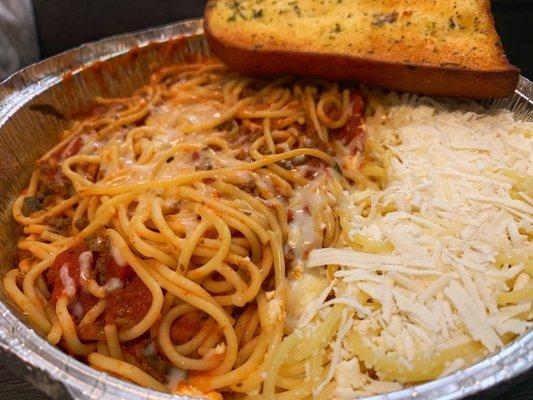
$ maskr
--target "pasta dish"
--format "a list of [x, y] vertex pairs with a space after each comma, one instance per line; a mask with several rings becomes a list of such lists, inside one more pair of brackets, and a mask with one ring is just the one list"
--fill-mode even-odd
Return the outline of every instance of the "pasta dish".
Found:
[[212, 58], [163, 68], [152, 75], [148, 83], [128, 98], [96, 98], [94, 108], [64, 131], [62, 140], [38, 161], [27, 188], [13, 204], [13, 216], [21, 227], [18, 265], [5, 276], [4, 286], [8, 295], [46, 340], [101, 371], [158, 391], [217, 399], [346, 399], [396, 390], [455, 371], [496, 350], [530, 328], [533, 264], [531, 240], [533, 217], [533, 124], [516, 120], [508, 111], [489, 112], [474, 104], [461, 104], [378, 91], [329, 81], [288, 78], [261, 80], [241, 76]]

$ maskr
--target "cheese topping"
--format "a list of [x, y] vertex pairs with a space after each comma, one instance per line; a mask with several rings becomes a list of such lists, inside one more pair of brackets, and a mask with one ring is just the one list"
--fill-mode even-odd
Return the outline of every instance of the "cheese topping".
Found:
[[[421, 356], [431, 358], [449, 349], [474, 342], [481, 344], [485, 352], [495, 350], [504, 345], [508, 334], [519, 335], [532, 326], [523, 316], [531, 312], [531, 300], [504, 296], [532, 289], [529, 273], [522, 272], [533, 256], [533, 246], [530, 239], [533, 225], [532, 183], [533, 171], [533, 123], [514, 121], [512, 114], [506, 111], [487, 112], [475, 107], [463, 112], [429, 99], [412, 97], [399, 101], [390, 94], [388, 109], [379, 109], [367, 121], [367, 133], [386, 147], [388, 184], [381, 190], [372, 189], [344, 193], [341, 221], [346, 237], [345, 248], [325, 248], [312, 250], [305, 265], [307, 273], [318, 274], [325, 265], [339, 265], [332, 283], [337, 302], [356, 310], [350, 320], [341, 322], [332, 350], [331, 367], [337, 370], [327, 373], [326, 380], [335, 378], [337, 398], [374, 393], [376, 383], [384, 390], [383, 382], [370, 382], [368, 377], [353, 376], [356, 356], [344, 342], [342, 351], [335, 350], [345, 335], [348, 322], [376, 358], [394, 357], [402, 368], [413, 369]], [[452, 359], [441, 373], [449, 373], [465, 365], [465, 359]], [[314, 315], [324, 318], [325, 313], [316, 311], [332, 303], [321, 298], [321, 304], [313, 304]], [[346, 374], [357, 383], [349, 385]]]
[[117, 266], [122, 267], [126, 265], [126, 261], [125, 260], [118, 249], [114, 246], [110, 246], [110, 253], [114, 261], [117, 265]]
[[107, 292], [111, 293], [112, 292], [123, 288], [124, 284], [124, 282], [120, 279], [115, 277], [110, 279], [109, 280], [105, 285]]
[[323, 277], [310, 273], [305, 273], [301, 279], [293, 279], [289, 281], [289, 287], [287, 295], [286, 308], [286, 325], [289, 330], [294, 329], [298, 324], [298, 318], [301, 316], [308, 305], [318, 298], [320, 298], [320, 294], [325, 290], [328, 285], [327, 281]]
[[323, 212], [335, 202], [335, 198], [330, 196], [326, 189], [328, 185], [327, 180], [327, 172], [321, 177], [313, 180], [309, 183], [295, 191], [288, 208], [289, 210], [289, 228], [287, 240], [287, 247], [293, 251], [294, 255], [294, 259], [292, 263], [293, 268], [300, 268], [311, 250], [316, 248], [320, 248], [323, 242], [323, 237], [326, 224]]
[[90, 270], [92, 264], [93, 256], [91, 251], [85, 251], [80, 254], [78, 259], [80, 268], [80, 276], [82, 284], [87, 281], [91, 278], [91, 274]]

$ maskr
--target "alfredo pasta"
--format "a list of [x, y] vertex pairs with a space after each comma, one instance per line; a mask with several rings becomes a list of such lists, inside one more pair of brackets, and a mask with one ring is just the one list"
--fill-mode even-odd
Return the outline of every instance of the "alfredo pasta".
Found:
[[259, 398], [270, 399], [345, 398], [394, 390], [453, 371], [498, 348], [530, 327], [531, 299], [532, 149], [531, 124], [516, 122], [508, 112], [489, 114], [480, 109], [461, 110], [426, 99], [397, 98], [325, 81], [285, 79], [259, 81], [235, 74], [213, 59], [166, 68], [153, 74], [148, 84], [128, 98], [95, 99], [96, 107], [64, 133], [63, 140], [39, 160], [28, 187], [14, 203], [13, 214], [24, 232], [18, 243], [20, 262], [3, 280], [7, 294], [48, 340], [99, 369], [154, 390], [216, 398]]

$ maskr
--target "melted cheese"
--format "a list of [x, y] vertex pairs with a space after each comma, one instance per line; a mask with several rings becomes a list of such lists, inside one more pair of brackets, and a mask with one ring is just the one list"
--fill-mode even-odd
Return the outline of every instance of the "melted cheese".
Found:
[[59, 275], [62, 283], [63, 289], [62, 295], [63, 294], [70, 298], [74, 298], [77, 292], [76, 288], [76, 284], [73, 278], [69, 274], [69, 267], [67, 262], [66, 264], [62, 265], [59, 271]]
[[91, 268], [92, 264], [93, 256], [91, 251], [85, 251], [79, 255], [78, 261], [79, 261], [80, 272], [80, 276], [82, 283], [83, 283], [90, 279], [91, 277]]
[[124, 282], [118, 278], [111, 278], [105, 285], [107, 292], [109, 292], [109, 293], [120, 289], [123, 288], [124, 284]]
[[85, 143], [82, 149], [82, 153], [94, 153], [95, 149], [101, 158], [100, 169], [108, 179], [123, 183], [132, 183], [154, 179], [171, 179], [181, 173], [193, 173], [197, 168], [208, 169], [226, 166], [243, 162], [238, 160], [229, 160], [204, 144], [206, 139], [216, 137], [220, 132], [204, 132], [190, 135], [185, 132], [192, 126], [210, 121], [221, 116], [220, 103], [211, 101], [172, 107], [162, 106], [153, 108], [146, 121], [146, 125], [153, 126], [156, 133], [148, 139], [137, 140], [135, 146], [139, 147], [138, 152], [160, 154], [171, 151], [167, 160], [163, 165], [158, 165], [157, 157], [151, 162], [141, 162], [135, 158], [137, 151], [131, 152], [131, 139], [127, 138], [128, 129], [118, 129], [104, 146], [94, 141], [90, 143]]
[[83, 316], [83, 308], [80, 302], [76, 301], [72, 304], [71, 309], [71, 311], [74, 316], [79, 320], [81, 320]]
[[324, 238], [324, 234], [328, 221], [328, 214], [332, 214], [337, 202], [337, 193], [340, 191], [334, 178], [334, 173], [332, 169], [326, 168], [316, 177], [306, 185], [295, 190], [288, 206], [288, 212], [289, 228], [287, 238], [286, 250], [293, 251], [293, 259], [290, 265], [293, 270], [300, 272], [306, 258], [311, 250], [322, 247]]
[[299, 316], [303, 313], [304, 309], [312, 302], [327, 288], [329, 284], [326, 278], [316, 274], [308, 273], [297, 279], [291, 279], [289, 282], [289, 287], [287, 295], [286, 308], [286, 324], [288, 329], [291, 330], [295, 328], [297, 324]]
[[285, 307], [283, 302], [278, 298], [273, 298], [267, 302], [267, 317], [270, 323], [274, 325], [279, 322], [284, 320], [285, 316]]
[[328, 199], [323, 194], [323, 186], [324, 182], [320, 178], [312, 181], [307, 185], [296, 190], [289, 205], [289, 210], [292, 214], [292, 219], [289, 224], [289, 228], [287, 244], [294, 252], [294, 256], [293, 267], [301, 267], [303, 260], [307, 257], [308, 251], [321, 247], [324, 227], [319, 212], [326, 206]]
[[114, 246], [111, 246], [110, 249], [110, 253], [114, 261], [117, 265], [117, 266], [122, 267], [126, 265], [126, 261], [125, 260], [118, 249]]
[[187, 375], [186, 371], [178, 368], [172, 367], [166, 376], [167, 384], [168, 387], [172, 390], [178, 387], [178, 384], [186, 379]]

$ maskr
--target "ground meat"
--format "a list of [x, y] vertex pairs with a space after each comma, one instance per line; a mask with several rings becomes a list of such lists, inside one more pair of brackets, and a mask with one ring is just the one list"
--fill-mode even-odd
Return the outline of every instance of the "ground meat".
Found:
[[201, 162], [196, 166], [195, 167], [195, 171], [206, 171], [211, 170], [214, 168], [213, 163], [209, 160], [205, 160]]
[[113, 258], [111, 254], [111, 245], [108, 237], [102, 230], [85, 239], [85, 244], [93, 253], [95, 273], [95, 280], [101, 285], [105, 285], [111, 278], [117, 278], [123, 282], [124, 282], [134, 275], [132, 268], [128, 265], [123, 265], [119, 266]]
[[239, 185], [242, 190], [246, 192], [251, 194], [255, 193], [257, 186], [256, 182], [253, 180], [249, 180]]
[[107, 253], [109, 250], [109, 238], [105, 235], [103, 231], [99, 231], [89, 236], [85, 239], [85, 243], [90, 250], [100, 253]]
[[56, 195], [49, 192], [45, 186], [41, 185], [37, 193], [36, 194], [37, 199], [41, 202], [42, 208], [45, 209], [53, 205], [54, 205], [56, 199]]
[[305, 165], [305, 178], [309, 179], [313, 179], [324, 171], [327, 166], [326, 162], [320, 159], [316, 158], [311, 158], [307, 159], [304, 165]]
[[110, 252], [100, 253], [97, 259], [95, 265], [96, 279], [99, 284], [103, 285], [107, 282], [108, 268], [109, 263], [111, 260]]
[[73, 194], [73, 188], [71, 183], [62, 173], [59, 165], [51, 160], [46, 160], [48, 161], [39, 165], [39, 179], [41, 186], [39, 194], [42, 198], [52, 194], [62, 196], [60, 197], [66, 198]]
[[169, 361], [163, 356], [158, 353], [155, 343], [150, 338], [142, 338], [123, 343], [122, 347], [124, 358], [126, 361], [138, 367], [153, 377], [162, 382], [166, 381], [166, 376], [172, 367]]
[[89, 220], [86, 218], [80, 218], [74, 222], [74, 226], [77, 227], [75, 228], [81, 231], [82, 230], [89, 225]]
[[83, 140], [79, 137], [72, 140], [66, 147], [59, 150], [54, 153], [46, 160], [39, 160], [37, 163], [39, 181], [40, 187], [37, 197], [42, 200], [51, 195], [58, 195], [64, 198], [70, 197], [75, 193], [71, 181], [61, 172], [61, 162], [67, 158], [77, 154], [83, 144]]
[[[51, 291], [50, 303], [54, 305], [59, 297], [65, 294], [67, 289], [61, 275], [61, 268], [67, 268], [69, 277], [74, 281], [75, 291], [75, 296], [70, 299], [69, 309], [74, 318], [79, 337], [83, 340], [100, 340], [103, 336], [103, 328], [106, 323], [115, 323], [119, 329], [128, 329], [139, 322], [144, 316], [150, 307], [152, 298], [149, 290], [139, 277], [137, 277], [129, 265], [118, 265], [111, 255], [109, 238], [101, 231], [86, 239], [84, 243], [66, 250], [58, 255], [53, 264], [45, 273], [45, 277]], [[108, 293], [106, 297], [106, 308], [104, 312], [97, 320], [90, 324], [79, 326], [80, 321], [91, 308], [98, 302], [97, 298], [90, 294], [82, 284], [80, 274], [80, 265], [79, 260], [81, 252], [92, 251], [92, 260], [90, 276], [95, 277], [100, 285], [104, 285], [113, 278], [119, 279], [123, 286]]]
[[40, 200], [36, 197], [33, 197], [29, 196], [31, 197], [27, 197], [23, 200], [22, 211], [23, 215], [27, 217], [28, 216], [32, 214], [32, 213], [40, 210], [44, 208]]
[[44, 220], [45, 224], [49, 225], [52, 229], [52, 231], [58, 234], [65, 236], [69, 236], [71, 232], [71, 227], [72, 221], [70, 217], [49, 217]]

